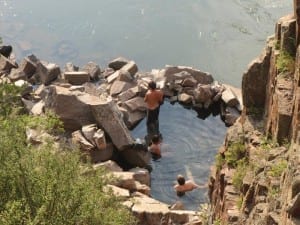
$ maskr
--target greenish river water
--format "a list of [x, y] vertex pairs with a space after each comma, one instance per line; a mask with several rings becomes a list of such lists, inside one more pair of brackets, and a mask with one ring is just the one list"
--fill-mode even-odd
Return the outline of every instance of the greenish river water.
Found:
[[[149, 71], [154, 68], [162, 68], [166, 65], [186, 65], [211, 73], [216, 80], [239, 87], [243, 73], [252, 59], [259, 55], [268, 36], [274, 33], [276, 20], [292, 11], [292, 1], [282, 0], [154, 0], [87, 0], [83, 1], [59, 0], [0, 0], [0, 34], [5, 44], [11, 44], [18, 60], [27, 55], [33, 53], [39, 58], [50, 62], [54, 62], [62, 66], [67, 62], [72, 62], [76, 65], [82, 66], [91, 60], [99, 64], [101, 68], [106, 68], [109, 61], [119, 56], [123, 56], [136, 62], [140, 71]], [[206, 183], [210, 166], [213, 162], [215, 153], [223, 141], [226, 129], [218, 116], [208, 116], [205, 120], [198, 118], [196, 112], [185, 109], [178, 104], [172, 105], [167, 103], [161, 108], [160, 124], [164, 139], [163, 156], [161, 160], [153, 163], [152, 182], [152, 196], [169, 204], [173, 203], [178, 199], [172, 187], [178, 173], [194, 178], [197, 183]], [[200, 203], [206, 202], [206, 190], [201, 189], [191, 192], [181, 199], [188, 209], [197, 209]], [[133, 132], [133, 136], [141, 138], [145, 136], [146, 129], [143, 120]]]

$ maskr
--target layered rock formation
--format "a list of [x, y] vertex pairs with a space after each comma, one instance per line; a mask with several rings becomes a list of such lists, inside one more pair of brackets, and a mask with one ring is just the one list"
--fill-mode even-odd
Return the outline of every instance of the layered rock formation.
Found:
[[276, 25], [275, 35], [269, 38], [266, 46], [261, 55], [250, 64], [248, 69], [243, 76], [242, 89], [244, 108], [241, 116], [233, 126], [228, 129], [224, 144], [220, 149], [216, 159], [215, 165], [212, 169], [210, 180], [210, 194], [212, 221], [222, 224], [235, 224], [288, 225], [300, 224], [300, 110], [299, 106], [300, 100], [300, 82], [299, 78], [300, 58], [299, 35], [300, 1], [294, 0], [295, 13], [281, 18]]

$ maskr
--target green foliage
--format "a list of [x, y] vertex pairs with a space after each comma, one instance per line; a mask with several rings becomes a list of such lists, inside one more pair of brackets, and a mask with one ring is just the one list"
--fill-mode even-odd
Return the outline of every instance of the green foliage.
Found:
[[245, 145], [241, 142], [234, 142], [229, 145], [226, 152], [225, 153], [225, 160], [228, 165], [229, 166], [235, 168], [236, 168], [237, 164], [238, 164], [238, 160], [243, 159], [241, 158], [245, 157], [246, 152]]
[[279, 145], [278, 143], [267, 137], [264, 137], [261, 142], [260, 145], [261, 149], [265, 150], [263, 151], [268, 151], [272, 149], [273, 148], [278, 147]]
[[[14, 105], [19, 106], [19, 99], [13, 97], [12, 93], [17, 94], [17, 92], [6, 92], [0, 91], [3, 97], [1, 107], [0, 122], [0, 194], [0, 224], [6, 225], [25, 224], [35, 224], [44, 225], [48, 224], [59, 225], [129, 225], [136, 224], [134, 219], [129, 210], [122, 206], [118, 198], [109, 193], [102, 191], [109, 178], [102, 171], [93, 171], [90, 165], [84, 164], [80, 161], [81, 155], [76, 150], [66, 149], [56, 149], [51, 143], [47, 143], [41, 147], [37, 148], [27, 143], [25, 131], [27, 127], [33, 127], [38, 130], [47, 129], [51, 131], [59, 129], [60, 122], [58, 122], [54, 115], [50, 113], [43, 117], [37, 118], [24, 114], [17, 113], [12, 109]], [[0, 90], [10, 90], [11, 87], [0, 85]], [[84, 174], [82, 168], [90, 168], [92, 172]], [[11, 103], [11, 107], [5, 100], [5, 99]], [[55, 126], [53, 130], [51, 126]]]
[[280, 53], [277, 59], [276, 63], [276, 67], [279, 73], [288, 72], [293, 73], [295, 68], [295, 62], [294, 57], [289, 54], [288, 52], [284, 51], [280, 51]]
[[238, 199], [237, 204], [238, 209], [241, 209], [243, 205], [243, 198], [241, 195]]
[[213, 225], [222, 225], [222, 220], [218, 218], [219, 219], [214, 220]]
[[243, 180], [246, 174], [248, 166], [248, 163], [245, 159], [245, 158], [238, 161], [237, 164], [236, 170], [233, 176], [233, 185], [237, 190], [241, 190], [242, 184], [243, 184]]
[[220, 170], [222, 167], [222, 166], [225, 162], [225, 158], [222, 158], [224, 157], [220, 154], [217, 154], [215, 158], [215, 164], [216, 168]]
[[20, 94], [24, 88], [25, 87], [18, 87], [13, 85], [7, 84], [1, 84], [0, 87], [0, 117], [12, 117], [24, 113], [23, 104], [20, 97]]
[[277, 187], [271, 187], [268, 191], [268, 196], [274, 199], [275, 199], [279, 196], [280, 192], [280, 189]]
[[208, 225], [209, 223], [209, 205], [207, 204], [202, 204], [200, 205], [199, 216], [201, 220], [203, 225]]
[[273, 165], [272, 166], [268, 172], [267, 172], [269, 176], [276, 177], [280, 177], [283, 172], [287, 167], [287, 161], [285, 160], [281, 160], [281, 161]]
[[49, 111], [45, 113], [45, 114], [38, 117], [26, 117], [29, 119], [25, 122], [27, 122], [27, 125], [29, 128], [43, 130], [51, 134], [60, 134], [64, 131], [62, 122], [53, 112]]

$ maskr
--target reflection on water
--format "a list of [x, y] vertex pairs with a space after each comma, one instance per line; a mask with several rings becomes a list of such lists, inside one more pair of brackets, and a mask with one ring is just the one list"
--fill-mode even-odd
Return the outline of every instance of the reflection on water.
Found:
[[[288, 0], [203, 0], [199, 1], [189, 0], [169, 0], [165, 1], [157, 0], [130, 0], [126, 1], [114, 0], [97, 0], [79, 1], [66, 0], [62, 1], [32, 0], [21, 1], [13, 0], [2, 0], [0, 4], [0, 34], [4, 39], [5, 43], [13, 45], [19, 59], [32, 52], [39, 58], [60, 64], [61, 66], [70, 61], [77, 65], [82, 66], [91, 60], [105, 67], [109, 61], [119, 56], [123, 56], [135, 60], [141, 71], [148, 71], [154, 68], [163, 68], [166, 64], [192, 66], [201, 70], [210, 72], [216, 79], [222, 82], [240, 86], [241, 76], [249, 62], [260, 53], [267, 37], [274, 33], [274, 24], [278, 18], [290, 12], [292, 7], [292, 1]], [[66, 43], [60, 43], [63, 39]]]
[[[210, 167], [213, 163], [215, 154], [223, 141], [226, 128], [220, 117], [211, 115], [204, 120], [199, 119], [197, 111], [186, 109], [179, 104], [172, 105], [166, 101], [160, 111], [160, 129], [163, 135], [162, 154], [162, 159], [151, 163], [153, 168], [151, 175], [151, 195], [157, 199], [169, 204], [171, 204], [178, 200], [182, 201], [187, 209], [198, 209], [200, 203], [207, 202], [206, 195], [207, 189], [199, 189], [188, 193], [183, 197], [178, 198], [173, 188], [178, 174], [181, 174], [188, 178], [193, 178], [196, 183], [203, 184], [207, 182]], [[143, 138], [147, 132], [145, 122], [143, 120], [132, 132], [135, 138]]]

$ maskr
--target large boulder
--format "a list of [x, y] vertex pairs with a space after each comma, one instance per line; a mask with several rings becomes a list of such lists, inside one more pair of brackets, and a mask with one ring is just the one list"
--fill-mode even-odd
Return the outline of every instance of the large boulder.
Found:
[[30, 78], [30, 77], [34, 75], [37, 69], [37, 64], [39, 61], [35, 55], [30, 55], [26, 57], [21, 61], [20, 68], [20, 70], [24, 72], [26, 75], [26, 76]]
[[90, 102], [94, 99], [96, 102], [98, 99], [97, 97], [77, 91], [71, 91], [67, 88], [62, 87], [58, 86], [50, 86], [45, 88], [43, 92], [45, 96], [45, 107], [53, 110], [59, 117], [64, 123], [64, 127], [67, 131], [71, 131], [80, 130], [82, 126], [94, 123], [96, 122], [89, 105], [85, 103], [88, 98]]
[[101, 163], [98, 163], [94, 165], [93, 166], [94, 169], [103, 168], [106, 170], [111, 171], [118, 172], [122, 172], [123, 170], [116, 162], [109, 160]]
[[179, 66], [167, 66], [163, 72], [163, 73], [166, 78], [166, 82], [168, 82], [173, 79], [172, 78], [173, 75], [179, 73], [183, 71], [185, 71], [192, 75], [192, 77], [196, 79], [198, 83], [205, 84], [209, 84], [213, 82], [213, 78], [211, 74], [204, 72], [203, 72], [199, 70], [191, 68], [193, 67]]
[[90, 81], [90, 75], [85, 71], [73, 71], [71, 72], [66, 72], [64, 73], [64, 77], [66, 81], [73, 85], [81, 85], [85, 83]]
[[115, 70], [119, 70], [120, 69], [129, 62], [129, 60], [125, 58], [121, 57], [119, 57], [115, 59], [110, 62], [109, 62], [108, 66], [110, 67], [108, 68], [111, 68]]
[[87, 72], [89, 74], [90, 78], [92, 81], [96, 81], [99, 80], [101, 73], [100, 66], [93, 62], [89, 62], [83, 67], [83, 71]]
[[55, 80], [60, 76], [61, 72], [59, 66], [53, 63], [42, 62], [38, 62], [37, 65], [37, 71], [38, 77], [40, 81], [42, 84], [49, 85], [51, 82]]
[[111, 143], [106, 143], [105, 148], [106, 149], [95, 149], [93, 150], [88, 152], [92, 163], [95, 163], [104, 162], [108, 160], [112, 159], [115, 148], [113, 144]]
[[130, 201], [134, 203], [134, 204], [131, 209], [133, 213], [142, 223], [142, 224], [149, 225], [165, 224], [166, 223], [161, 223], [164, 218], [167, 219], [169, 211], [168, 205], [158, 201], [145, 195], [138, 193], [135, 194], [135, 195]]
[[110, 97], [106, 97], [102, 96], [102, 97], [97, 99], [97, 101], [91, 101], [87, 102], [90, 106], [95, 119], [100, 128], [101, 126], [111, 138], [115, 146], [120, 150], [121, 150], [134, 143], [133, 137], [131, 135], [122, 118], [122, 114], [117, 107], [117, 106]]
[[214, 94], [212, 90], [211, 85], [207, 84], [206, 85], [200, 84], [198, 84], [196, 89], [194, 91], [194, 98], [196, 103], [204, 103], [212, 99]]
[[17, 69], [13, 68], [12, 68], [8, 76], [8, 77], [12, 82], [20, 80], [26, 80], [26, 74], [18, 68]]
[[116, 82], [115, 80], [111, 86], [110, 91], [110, 95], [114, 97], [115, 96], [116, 96], [122, 92], [124, 92], [133, 87], [133, 84], [132, 83], [116, 80]]
[[4, 45], [0, 47], [0, 54], [7, 58], [9, 58], [12, 52], [12, 46], [8, 45], [6, 45], [8, 46]]
[[130, 61], [120, 69], [124, 70], [122, 71], [126, 71], [128, 72], [133, 76], [138, 72], [138, 68], [135, 62], [134, 61]]
[[0, 71], [5, 71], [9, 72], [12, 68], [17, 68], [18, 66], [17, 64], [4, 56], [0, 54]]

